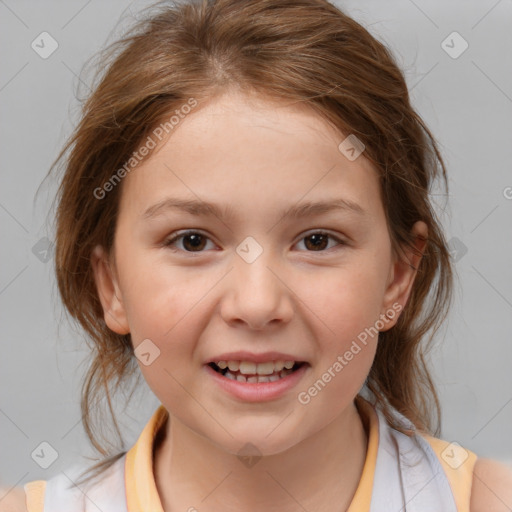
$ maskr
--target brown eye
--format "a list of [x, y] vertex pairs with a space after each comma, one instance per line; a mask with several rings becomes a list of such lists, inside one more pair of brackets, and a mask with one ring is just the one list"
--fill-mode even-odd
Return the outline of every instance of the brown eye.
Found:
[[[195, 252], [197, 253], [204, 252], [207, 244], [210, 239], [205, 235], [196, 231], [186, 231], [173, 236], [164, 243], [165, 247], [169, 247], [174, 251], [178, 251], [191, 253]], [[328, 233], [319, 231], [310, 234], [302, 238], [301, 242], [303, 241], [307, 252], [327, 252], [327, 248], [332, 248], [333, 246], [329, 247], [329, 240], [337, 242], [335, 245], [346, 245], [342, 240]], [[181, 242], [181, 247], [176, 247], [177, 242]]]
[[328, 244], [328, 235], [322, 234], [314, 234], [304, 238], [307, 242], [308, 240], [312, 243], [305, 243], [305, 245], [308, 249], [317, 250], [322, 250], [326, 248]]
[[182, 240], [183, 250], [186, 252], [202, 252], [205, 247], [208, 237], [198, 232], [194, 231], [188, 231], [175, 236], [165, 242], [165, 246], [173, 246], [178, 240]]
[[328, 233], [320, 232], [315, 232], [308, 235], [301, 240], [301, 243], [304, 239], [304, 245], [309, 252], [326, 252], [325, 250], [329, 244], [329, 239], [337, 242], [337, 245], [345, 245], [345, 243], [341, 240]]

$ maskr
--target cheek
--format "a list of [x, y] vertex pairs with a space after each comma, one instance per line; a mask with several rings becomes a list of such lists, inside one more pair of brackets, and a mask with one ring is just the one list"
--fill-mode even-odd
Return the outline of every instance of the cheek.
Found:
[[295, 281], [303, 284], [294, 290], [300, 299], [314, 314], [323, 326], [327, 338], [339, 343], [344, 342], [357, 335], [366, 328], [374, 325], [379, 316], [382, 302], [383, 279], [381, 270], [376, 265], [364, 264], [361, 258], [357, 265], [335, 268], [321, 276], [309, 275]]
[[190, 311], [200, 298], [193, 282], [188, 279], [187, 273], [183, 269], [175, 268], [161, 261], [157, 261], [148, 254], [143, 252], [137, 256], [134, 250], [133, 256], [124, 261], [124, 267], [119, 266], [124, 273], [119, 277], [125, 286], [122, 291], [125, 309], [129, 320], [132, 336], [135, 340], [153, 336], [160, 338], [171, 329]]
[[307, 386], [300, 389], [299, 403], [305, 404], [307, 412], [314, 411], [328, 421], [334, 419], [348, 404], [361, 389], [369, 373], [374, 360], [378, 341], [378, 330], [375, 323], [379, 316], [379, 303], [376, 290], [374, 275], [369, 272], [363, 275], [355, 273], [346, 276], [341, 270], [338, 274], [339, 279], [325, 280], [325, 293], [311, 294], [305, 302], [315, 314], [316, 336], [318, 347], [318, 356], [315, 361], [314, 372]]
[[[203, 304], [201, 300], [205, 294], [204, 279], [201, 286], [195, 286], [183, 271], [175, 271], [167, 265], [151, 264], [146, 272], [125, 272], [125, 287], [123, 294], [132, 340], [135, 350], [141, 345], [139, 351], [148, 346], [149, 352], [158, 355], [149, 366], [139, 363], [141, 370], [150, 385], [167, 382], [166, 386], [174, 386], [170, 373], [180, 381], [190, 369], [191, 359], [194, 353], [195, 343], [204, 328], [201, 312]], [[133, 261], [134, 268], [137, 268], [137, 262]]]
[[136, 354], [141, 352], [140, 347], [146, 346], [157, 355], [149, 365], [145, 365], [143, 359], [139, 357], [138, 364], [146, 382], [160, 400], [172, 406], [173, 410], [179, 411], [186, 409], [190, 397], [183, 391], [183, 387], [190, 389], [199, 364], [195, 362], [197, 343], [204, 329], [203, 318], [204, 313], [200, 300], [203, 293], [189, 291], [188, 286], [184, 288], [173, 278], [172, 283], [162, 279], [153, 280], [147, 279], [140, 282], [138, 287], [143, 293], [130, 296], [129, 313], [129, 322]]

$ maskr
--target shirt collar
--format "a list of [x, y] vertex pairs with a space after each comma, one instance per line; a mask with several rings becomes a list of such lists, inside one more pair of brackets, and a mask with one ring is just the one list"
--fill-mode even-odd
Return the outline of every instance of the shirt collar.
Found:
[[[160, 405], [144, 428], [137, 441], [127, 453], [125, 463], [125, 478], [127, 507], [129, 512], [164, 512], [155, 482], [153, 470], [153, 446], [156, 434], [168, 418], [168, 413], [164, 406]], [[361, 478], [351, 503], [347, 512], [368, 512], [370, 507], [379, 438], [378, 418], [374, 406], [361, 396], [357, 396], [355, 402], [368, 434], [368, 444], [366, 457]]]

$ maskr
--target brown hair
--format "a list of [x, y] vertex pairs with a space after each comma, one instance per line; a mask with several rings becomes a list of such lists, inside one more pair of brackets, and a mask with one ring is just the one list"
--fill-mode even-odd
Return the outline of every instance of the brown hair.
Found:
[[[122, 442], [110, 397], [126, 378], [137, 371], [130, 335], [117, 335], [107, 327], [95, 284], [90, 258], [97, 243], [110, 252], [113, 242], [121, 183], [98, 200], [92, 192], [105, 184], [159, 124], [166, 122], [173, 111], [194, 98], [201, 104], [235, 87], [284, 102], [298, 102], [313, 109], [342, 133], [356, 135], [366, 146], [365, 154], [378, 172], [386, 217], [395, 255], [414, 241], [409, 230], [420, 219], [428, 225], [428, 240], [409, 300], [394, 328], [380, 334], [375, 359], [366, 383], [391, 425], [400, 430], [389, 411], [389, 404], [410, 419], [419, 429], [437, 436], [440, 428], [440, 404], [424, 358], [432, 339], [446, 317], [452, 298], [453, 276], [446, 241], [429, 196], [434, 179], [441, 176], [448, 191], [446, 169], [432, 134], [411, 106], [406, 82], [390, 51], [359, 24], [326, 0], [259, 0], [253, 3], [235, 0], [204, 1], [200, 3], [159, 3], [148, 8], [149, 16], [141, 18], [123, 38], [106, 48], [100, 57], [95, 78], [100, 80], [82, 107], [81, 120], [55, 162], [59, 162], [70, 149], [57, 197], [56, 264], [57, 283], [64, 305], [92, 341], [93, 356], [82, 390], [83, 425], [92, 445], [106, 458], [109, 454], [97, 438], [92, 413], [97, 411], [99, 397], [105, 397], [117, 433]], [[98, 475], [125, 452], [108, 457], [92, 468]], [[432, 404], [437, 414], [437, 426], [432, 427]]]

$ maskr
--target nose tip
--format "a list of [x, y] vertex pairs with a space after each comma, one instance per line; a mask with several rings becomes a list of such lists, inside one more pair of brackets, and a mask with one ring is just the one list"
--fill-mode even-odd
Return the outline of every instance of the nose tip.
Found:
[[[230, 297], [226, 297], [221, 308], [225, 321], [229, 322], [244, 323], [253, 330], [260, 331], [280, 323], [289, 321], [293, 314], [293, 307], [291, 302], [289, 289], [270, 266], [268, 260], [262, 251], [258, 257], [249, 263], [242, 257], [231, 277], [228, 286], [231, 290]], [[251, 252], [251, 242], [248, 242], [248, 254], [254, 256], [255, 252]]]

